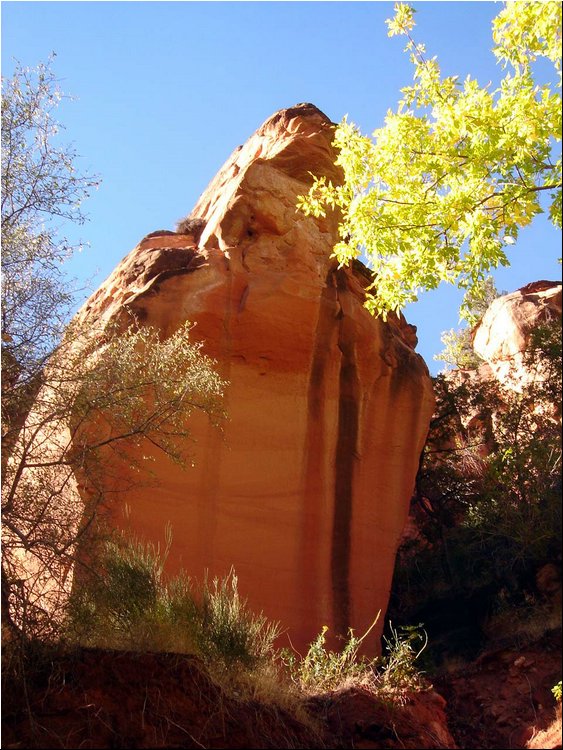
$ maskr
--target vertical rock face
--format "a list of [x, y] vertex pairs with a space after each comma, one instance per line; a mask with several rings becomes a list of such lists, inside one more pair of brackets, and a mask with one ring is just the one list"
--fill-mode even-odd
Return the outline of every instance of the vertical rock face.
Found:
[[[113, 498], [113, 521], [153, 541], [163, 540], [166, 523], [171, 525], [173, 538], [167, 569], [172, 573], [184, 568], [193, 577], [224, 575], [234, 566], [241, 591], [253, 608], [282, 623], [295, 647], [302, 651], [326, 623], [333, 638], [352, 627], [361, 636], [381, 609], [383, 623], [398, 541], [406, 518], [417, 466], [433, 407], [431, 384], [424, 361], [413, 350], [414, 328], [397, 317], [386, 324], [370, 316], [363, 306], [366, 278], [361, 267], [339, 269], [330, 254], [337, 237], [337, 216], [314, 220], [296, 212], [296, 196], [307, 191], [311, 172], [339, 180], [331, 144], [333, 125], [314, 105], [304, 104], [275, 113], [226, 163], [177, 232], [155, 232], [145, 238], [123, 261], [78, 315], [85, 322], [125, 322], [130, 314], [170, 336], [186, 319], [196, 323], [192, 335], [217, 362], [219, 371], [230, 383], [225, 394], [228, 417], [222, 432], [195, 418], [194, 468], [181, 469], [162, 455], [153, 454], [153, 479]], [[130, 469], [125, 462], [119, 471], [126, 478]], [[371, 647], [381, 632], [373, 629]]]

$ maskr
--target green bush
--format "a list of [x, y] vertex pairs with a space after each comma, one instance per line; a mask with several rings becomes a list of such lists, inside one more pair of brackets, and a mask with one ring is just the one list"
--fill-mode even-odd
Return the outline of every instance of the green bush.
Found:
[[167, 546], [163, 554], [153, 544], [122, 538], [106, 543], [99, 557], [96, 573], [82, 581], [71, 598], [66, 627], [67, 639], [83, 645], [111, 648], [164, 651], [196, 654], [210, 664], [228, 668], [239, 665], [252, 669], [273, 654], [273, 645], [280, 632], [277, 624], [269, 623], [262, 614], [254, 615], [238, 592], [238, 580], [233, 570], [223, 579], [215, 578], [210, 585], [206, 578], [199, 589], [184, 573], [167, 582], [163, 579], [163, 568], [170, 542], [171, 535], [167, 534]]
[[256, 666], [273, 654], [274, 643], [280, 632], [278, 624], [269, 622], [263, 614], [256, 615], [249, 611], [245, 600], [241, 599], [238, 590], [238, 579], [232, 568], [229, 575], [222, 579], [214, 578], [211, 585], [205, 580], [202, 590], [200, 607], [197, 616], [197, 639], [200, 652], [208, 659], [222, 663], [227, 666], [237, 663], [250, 667]]
[[349, 680], [359, 680], [367, 674], [376, 664], [376, 659], [370, 660], [358, 654], [359, 648], [365, 635], [361, 638], [354, 636], [353, 630], [349, 629], [349, 635], [341, 651], [326, 650], [326, 635], [329, 627], [325, 625], [317, 637], [310, 645], [306, 655], [301, 659], [292, 651], [284, 649], [282, 653], [282, 659], [289, 671], [291, 678], [299, 688], [307, 692], [322, 692], [336, 689]]
[[414, 626], [403, 626], [395, 629], [390, 621], [389, 624], [390, 636], [384, 636], [385, 650], [381, 668], [378, 673], [376, 683], [380, 693], [397, 698], [403, 694], [421, 688], [423, 684], [422, 673], [415, 664], [425, 649], [428, 643], [428, 637], [421, 624]]
[[382, 697], [393, 701], [400, 700], [405, 693], [419, 689], [423, 685], [422, 674], [414, 664], [427, 646], [427, 637], [421, 625], [395, 628], [389, 622], [390, 636], [384, 636], [385, 652], [383, 656], [369, 658], [358, 653], [363, 641], [375, 625], [380, 614], [362, 637], [356, 637], [351, 628], [341, 651], [333, 651], [326, 649], [326, 634], [329, 628], [325, 625], [315, 640], [311, 643], [306, 655], [300, 658], [295, 652], [285, 649], [281, 653], [281, 658], [295, 684], [302, 690], [309, 693], [316, 693], [332, 691], [351, 683], [363, 683], [368, 685]]

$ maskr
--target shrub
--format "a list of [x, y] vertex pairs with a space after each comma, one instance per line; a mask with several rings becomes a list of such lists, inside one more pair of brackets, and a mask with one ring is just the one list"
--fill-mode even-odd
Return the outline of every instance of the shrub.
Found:
[[296, 652], [285, 648], [281, 654], [282, 661], [288, 669], [291, 679], [303, 690], [309, 692], [322, 692], [336, 689], [346, 682], [352, 680], [361, 680], [373, 670], [378, 662], [377, 658], [372, 659], [359, 655], [359, 650], [363, 641], [378, 621], [380, 612], [365, 634], [358, 638], [350, 627], [343, 649], [339, 651], [326, 650], [326, 635], [329, 626], [324, 625], [320, 633], [310, 645], [306, 655], [300, 659]]
[[415, 664], [425, 649], [428, 643], [428, 637], [421, 624], [414, 626], [404, 626], [396, 628], [389, 622], [390, 636], [384, 636], [386, 652], [382, 660], [382, 667], [377, 675], [376, 682], [378, 690], [381, 694], [400, 700], [408, 692], [420, 689], [423, 685], [422, 673]]
[[273, 654], [273, 645], [280, 633], [279, 624], [270, 623], [262, 613], [256, 615], [248, 609], [246, 600], [241, 599], [238, 590], [238, 580], [233, 568], [226, 578], [221, 579], [215, 578], [210, 586], [206, 578], [202, 590], [200, 610], [198, 614], [197, 627], [199, 649], [206, 658], [222, 663], [227, 666], [239, 663], [249, 667], [255, 667]]
[[154, 545], [123, 537], [105, 544], [98, 561], [99, 572], [84, 579], [71, 598], [66, 630], [68, 640], [89, 646], [191, 653], [202, 657], [208, 664], [228, 668], [238, 665], [252, 669], [272, 654], [274, 641], [279, 635], [279, 625], [269, 623], [262, 614], [254, 615], [238, 592], [238, 580], [233, 569], [223, 580], [215, 578], [210, 585], [206, 578], [199, 590], [184, 573], [166, 583], [163, 578], [163, 568], [172, 537], [167, 530], [167, 544], [163, 553]]
[[317, 637], [310, 645], [306, 655], [302, 659], [296, 658], [294, 653], [286, 649], [282, 654], [282, 658], [289, 670], [292, 680], [303, 690], [309, 692], [322, 692], [336, 689], [346, 681], [360, 679], [372, 666], [372, 662], [363, 657], [358, 657], [358, 649], [362, 640], [355, 637], [351, 628], [347, 640], [342, 651], [334, 652], [325, 648], [327, 627], [325, 624]]
[[134, 642], [142, 646], [153, 637], [149, 631], [155, 629], [162, 612], [163, 586], [161, 578], [165, 555], [161, 557], [159, 548], [136, 540], [117, 537], [106, 541], [90, 570], [77, 585], [70, 600], [66, 628], [67, 637], [83, 645], [111, 648], [127, 648]]
[[384, 636], [385, 654], [381, 657], [369, 658], [359, 654], [360, 646], [379, 618], [380, 614], [362, 637], [356, 637], [351, 628], [342, 651], [331, 651], [326, 648], [326, 635], [328, 627], [324, 626], [319, 634], [311, 644], [306, 655], [299, 659], [295, 652], [285, 649], [281, 653], [281, 657], [294, 683], [302, 690], [309, 693], [315, 693], [331, 691], [352, 683], [362, 683], [369, 687], [385, 700], [390, 699], [394, 702], [402, 701], [406, 693], [418, 690], [423, 686], [422, 674], [414, 664], [426, 647], [428, 640], [427, 636], [421, 625], [395, 628], [389, 622], [390, 636]]

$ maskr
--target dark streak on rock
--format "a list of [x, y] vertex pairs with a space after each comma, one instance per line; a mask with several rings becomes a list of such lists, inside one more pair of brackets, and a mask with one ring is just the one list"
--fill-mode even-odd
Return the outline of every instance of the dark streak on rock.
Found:
[[247, 285], [244, 289], [241, 295], [239, 302], [238, 308], [238, 312], [241, 313], [244, 309], [249, 292], [249, 286]]
[[331, 479], [325, 475], [324, 458], [327, 448], [326, 437], [327, 380], [335, 330], [336, 300], [336, 291], [332, 270], [327, 276], [320, 300], [320, 307], [314, 339], [307, 394], [308, 413], [307, 417], [306, 452], [304, 467], [305, 504], [303, 508], [302, 536], [300, 541], [301, 559], [301, 569], [309, 571], [302, 581], [304, 598], [311, 602], [320, 602], [321, 582], [325, 580], [325, 571], [321, 570], [319, 557], [311, 543], [318, 531], [318, 519], [323, 512], [324, 503], [333, 488], [325, 486]]
[[145, 267], [142, 274], [138, 280], [138, 283], [146, 283], [153, 280], [160, 282], [173, 276], [186, 274], [194, 271], [206, 264], [206, 257], [198, 252], [195, 248], [160, 248], [158, 254], [155, 254], [150, 264]]
[[339, 634], [346, 636], [350, 625], [350, 584], [349, 580], [351, 540], [352, 506], [354, 471], [354, 464], [356, 459], [359, 424], [359, 402], [360, 390], [356, 362], [354, 334], [351, 320], [346, 317], [346, 306], [344, 298], [348, 293], [345, 273], [341, 270], [336, 272], [337, 286], [337, 293], [342, 306], [343, 314], [339, 322], [338, 346], [342, 355], [340, 371], [338, 427], [335, 468], [335, 491], [331, 567], [335, 626]]
[[326, 375], [326, 361], [330, 353], [329, 347], [335, 312], [336, 297], [332, 271], [328, 275], [325, 287], [322, 293], [320, 314], [315, 335], [315, 345], [308, 388], [308, 397], [310, 425], [318, 424], [322, 417], [321, 410], [323, 400], [324, 382]]

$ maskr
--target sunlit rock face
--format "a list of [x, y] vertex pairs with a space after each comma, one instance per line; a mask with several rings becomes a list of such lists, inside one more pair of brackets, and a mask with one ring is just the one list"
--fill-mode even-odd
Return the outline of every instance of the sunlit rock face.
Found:
[[172, 574], [184, 568], [194, 578], [222, 576], [235, 568], [241, 592], [252, 608], [281, 623], [294, 646], [302, 652], [325, 624], [334, 647], [351, 626], [361, 636], [381, 610], [379, 625], [371, 632], [369, 646], [376, 649], [387, 604], [397, 545], [405, 522], [417, 467], [434, 404], [428, 368], [414, 350], [416, 329], [397, 317], [386, 323], [372, 317], [363, 306], [366, 277], [362, 264], [340, 270], [330, 255], [337, 236], [337, 216], [315, 219], [296, 211], [296, 197], [307, 191], [313, 173], [336, 181], [341, 177], [334, 161], [332, 122], [313, 105], [303, 104], [276, 113], [241, 147], [237, 148], [201, 197], [179, 233], [156, 232], [146, 237], [122, 262], [82, 309], [80, 317], [95, 324], [127, 321], [130, 315], [170, 336], [186, 319], [194, 322], [193, 336], [218, 363], [220, 374], [230, 382], [224, 398], [228, 417], [221, 432], [202, 417], [193, 418], [193, 466], [183, 469], [146, 445], [142, 452], [151, 457], [151, 477], [139, 482], [125, 461], [119, 468], [120, 478], [132, 480], [132, 489], [111, 496], [113, 522], [151, 540], [163, 542], [165, 526], [170, 523], [173, 538], [166, 569]]
[[532, 333], [540, 326], [552, 320], [561, 319], [562, 309], [562, 286], [560, 282], [543, 280], [530, 283], [514, 292], [500, 297], [493, 301], [475, 330], [473, 344], [476, 353], [483, 358], [490, 368], [495, 378], [506, 387], [518, 389], [529, 380], [531, 375], [526, 369], [526, 355]]

